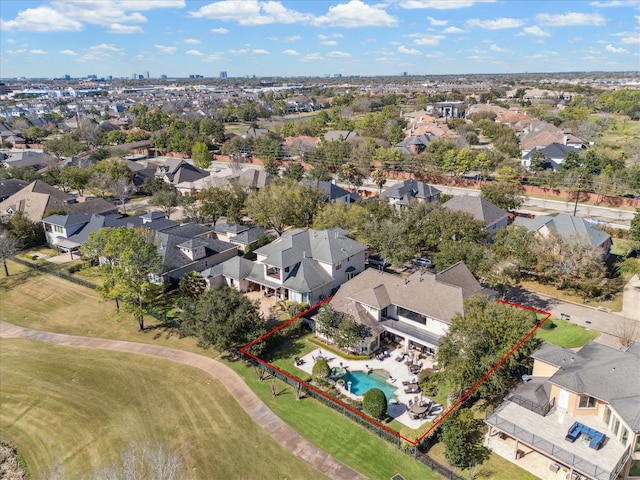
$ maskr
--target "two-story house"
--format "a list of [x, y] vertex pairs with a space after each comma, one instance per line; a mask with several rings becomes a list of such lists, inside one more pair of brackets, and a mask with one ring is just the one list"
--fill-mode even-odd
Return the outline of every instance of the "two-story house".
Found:
[[226, 285], [233, 286], [241, 291], [260, 290], [265, 294], [276, 294], [280, 299], [314, 304], [332, 294], [338, 287], [364, 270], [365, 260], [365, 246], [347, 236], [347, 232], [337, 227], [329, 230], [297, 229], [287, 233], [273, 242], [255, 250], [256, 260], [252, 261], [245, 258], [234, 258], [215, 267], [201, 272], [211, 289]]
[[390, 204], [400, 208], [407, 205], [412, 201], [418, 201], [431, 203], [439, 200], [441, 192], [440, 190], [426, 183], [418, 181], [414, 179], [407, 179], [388, 188], [379, 195], [380, 198], [388, 200]]
[[404, 345], [405, 350], [418, 349], [426, 353], [432, 353], [436, 351], [441, 338], [448, 330], [452, 319], [457, 313], [464, 314], [464, 300], [476, 295], [495, 297], [497, 292], [483, 287], [462, 261], [440, 272], [417, 271], [407, 278], [401, 277], [374, 269], [369, 269], [342, 285], [330, 302], [331, 306], [338, 312], [351, 315], [359, 323], [366, 326], [369, 334], [360, 346], [362, 353], [370, 353], [376, 350], [387, 337]]
[[640, 478], [640, 343], [634, 343], [626, 352], [592, 341], [577, 351], [546, 344], [533, 354], [534, 365], [531, 377], [510, 394], [502, 405], [484, 420], [490, 426], [486, 442], [491, 449], [524, 468], [535, 463], [545, 465], [544, 471], [534, 471], [536, 475], [552, 480], [561, 478], [607, 480]]

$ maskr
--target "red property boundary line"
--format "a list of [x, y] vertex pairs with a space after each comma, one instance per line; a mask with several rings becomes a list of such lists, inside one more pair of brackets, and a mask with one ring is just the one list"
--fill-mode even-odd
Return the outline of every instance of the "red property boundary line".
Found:
[[306, 310], [302, 313], [240, 348], [243, 354], [272, 369], [284, 376], [312, 391], [320, 396], [394, 436], [410, 444], [415, 447], [419, 444], [449, 415], [459, 406], [525, 342], [551, 317], [551, 313], [546, 311], [499, 299], [497, 302], [510, 306], [527, 310], [545, 316], [542, 320], [532, 329], [498, 362], [430, 427], [422, 436], [415, 440], [408, 439], [399, 433], [360, 412], [296, 377], [280, 369], [274, 365], [249, 352], [248, 349], [311, 311], [316, 310], [325, 303], [332, 299], [329, 297]]

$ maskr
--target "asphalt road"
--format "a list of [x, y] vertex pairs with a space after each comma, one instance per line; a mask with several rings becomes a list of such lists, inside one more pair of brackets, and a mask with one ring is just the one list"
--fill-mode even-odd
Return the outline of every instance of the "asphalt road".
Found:
[[583, 327], [599, 331], [603, 335], [597, 340], [619, 349], [620, 344], [618, 339], [620, 324], [626, 318], [617, 314], [599, 310], [596, 308], [565, 301], [552, 297], [531, 292], [517, 288], [510, 288], [508, 293], [505, 299], [511, 302], [520, 304], [549, 312], [556, 318], [561, 318], [562, 314], [569, 316], [569, 321]]

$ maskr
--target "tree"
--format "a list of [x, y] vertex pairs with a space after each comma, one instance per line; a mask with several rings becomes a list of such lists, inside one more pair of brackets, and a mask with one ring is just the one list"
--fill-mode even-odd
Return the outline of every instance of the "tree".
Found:
[[259, 225], [266, 228], [272, 228], [281, 237], [287, 226], [296, 224], [299, 219], [300, 212], [298, 206], [295, 201], [296, 195], [296, 189], [300, 188], [298, 185], [290, 181], [279, 181], [270, 183], [267, 187], [256, 192], [252, 192], [248, 195], [246, 208], [248, 215]]
[[339, 174], [340, 178], [348, 183], [353, 186], [354, 190], [356, 190], [362, 185], [364, 177], [363, 173], [351, 162], [346, 162], [340, 167]]
[[225, 215], [228, 203], [228, 190], [221, 187], [211, 187], [200, 191], [198, 195], [198, 211], [200, 216], [210, 220], [214, 227], [215, 226], [219, 218]]
[[248, 196], [246, 188], [241, 184], [237, 182], [233, 182], [227, 189], [227, 199], [225, 215], [228, 222], [237, 224], [241, 224], [243, 219], [243, 213]]
[[383, 419], [385, 418], [388, 405], [386, 397], [383, 391], [378, 388], [372, 388], [363, 394], [363, 411], [375, 419]]
[[312, 376], [314, 381], [325, 382], [330, 378], [331, 374], [331, 369], [328, 364], [326, 360], [321, 358], [316, 360], [312, 368]]
[[355, 346], [362, 342], [365, 335], [365, 327], [354, 319], [352, 315], [348, 314], [344, 314], [338, 327], [336, 336], [334, 340], [338, 346], [347, 350], [348, 351], [352, 350]]
[[530, 171], [537, 172], [545, 170], [547, 160], [545, 154], [540, 150], [536, 150], [531, 160]]
[[219, 289], [205, 291], [192, 306], [185, 308], [181, 315], [181, 330], [183, 334], [194, 336], [198, 339], [198, 345], [204, 348], [213, 347], [220, 351], [228, 350], [233, 347], [240, 347], [259, 337], [266, 332], [265, 323], [259, 312], [257, 303], [253, 303], [234, 287], [225, 286]]
[[204, 169], [209, 168], [212, 160], [211, 155], [207, 146], [204, 142], [196, 142], [193, 146], [191, 152], [191, 156], [194, 163], [197, 167]]
[[488, 455], [488, 451], [483, 447], [483, 441], [482, 422], [475, 419], [472, 410], [467, 408], [459, 408], [458, 410], [449, 415], [442, 423], [439, 435], [439, 439], [445, 446], [445, 457], [451, 465], [461, 468], [469, 468], [480, 463], [486, 459]]
[[338, 312], [329, 304], [321, 306], [316, 317], [316, 332], [328, 340], [333, 340], [339, 325], [342, 319], [342, 315]]
[[486, 184], [481, 187], [481, 197], [499, 207], [510, 211], [519, 208], [523, 203], [523, 199], [518, 185], [500, 182], [492, 182]]
[[126, 201], [131, 198], [135, 192], [136, 188], [134, 184], [130, 180], [123, 177], [119, 177], [114, 180], [111, 185], [110, 189], [113, 197], [114, 197], [120, 201], [122, 205], [123, 213], [126, 214]]
[[378, 187], [379, 193], [383, 192], [382, 191], [382, 188], [386, 181], [387, 180], [386, 175], [382, 169], [376, 169], [371, 172], [371, 177], [374, 182]]
[[43, 149], [45, 153], [49, 153], [59, 158], [64, 157], [71, 157], [81, 152], [85, 149], [85, 146], [83, 145], [74, 138], [72, 134], [65, 134], [57, 138], [52, 138], [46, 142]]
[[504, 358], [536, 325], [536, 316], [532, 312], [498, 303], [481, 296], [475, 296], [464, 301], [464, 314], [458, 313], [452, 318], [450, 328], [441, 340], [437, 354], [437, 362], [445, 378], [449, 380], [454, 390], [464, 392], [476, 384], [484, 375], [502, 360], [501, 364], [474, 392], [489, 403], [500, 402], [515, 380], [511, 372], [513, 367], [529, 360], [529, 356], [539, 345], [539, 340], [531, 337], [509, 356]]
[[182, 277], [179, 282], [179, 289], [184, 297], [191, 301], [197, 301], [198, 299], [206, 289], [206, 280], [197, 272], [190, 272]]
[[300, 181], [304, 178], [305, 170], [301, 163], [297, 162], [289, 162], [286, 167], [283, 173], [283, 178], [287, 178], [296, 181]]
[[630, 226], [630, 232], [631, 238], [637, 241], [640, 241], [640, 208], [638, 208], [637, 210], [636, 208], [636, 213], [631, 221]]
[[3, 264], [5, 272], [5, 276], [9, 276], [8, 268], [6, 261], [20, 251], [21, 247], [21, 243], [19, 239], [5, 228], [0, 229], [0, 258]]
[[154, 193], [150, 199], [149, 198], [148, 204], [152, 206], [160, 207], [163, 212], [169, 219], [171, 214], [175, 211], [178, 206], [178, 192], [174, 189], [169, 190], [160, 190]]
[[271, 175], [278, 176], [279, 174], [279, 168], [278, 164], [276, 160], [272, 158], [265, 158], [264, 160], [263, 167], [265, 172]]
[[22, 211], [17, 211], [12, 215], [8, 225], [9, 230], [19, 241], [23, 247], [31, 247], [40, 245], [44, 243], [44, 232], [40, 223], [34, 223]]
[[107, 227], [89, 235], [89, 239], [81, 247], [82, 256], [89, 259], [102, 262], [104, 277], [103, 285], [98, 289], [103, 298], [116, 300], [122, 303], [122, 309], [133, 315], [138, 323], [139, 331], [144, 330], [144, 315], [151, 312], [161, 289], [161, 285], [151, 282], [161, 273], [162, 267], [161, 258], [155, 246], [146, 237], [150, 233], [143, 229], [130, 229], [126, 227], [111, 228]]

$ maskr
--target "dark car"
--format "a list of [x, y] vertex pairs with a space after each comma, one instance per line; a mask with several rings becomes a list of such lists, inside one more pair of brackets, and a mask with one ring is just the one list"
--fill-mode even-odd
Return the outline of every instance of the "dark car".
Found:
[[429, 268], [433, 266], [432, 260], [430, 258], [426, 257], [418, 257], [420, 258], [415, 258], [412, 260], [412, 264], [416, 266]]
[[368, 256], [368, 261], [369, 265], [385, 268], [390, 265], [386, 260], [379, 255], [375, 254]]

